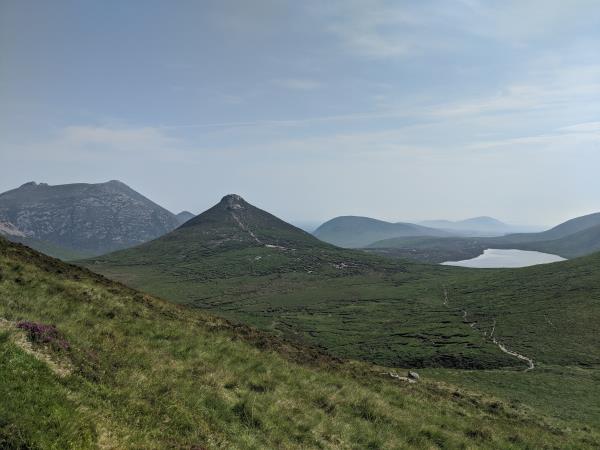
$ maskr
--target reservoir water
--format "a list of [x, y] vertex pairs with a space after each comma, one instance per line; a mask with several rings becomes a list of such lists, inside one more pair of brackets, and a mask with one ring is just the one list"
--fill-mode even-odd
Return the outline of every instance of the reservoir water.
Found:
[[477, 268], [516, 268], [556, 262], [565, 260], [566, 259], [556, 255], [533, 251], [528, 251], [512, 249], [486, 249], [483, 254], [475, 258], [461, 261], [448, 261], [441, 264], [446, 265]]

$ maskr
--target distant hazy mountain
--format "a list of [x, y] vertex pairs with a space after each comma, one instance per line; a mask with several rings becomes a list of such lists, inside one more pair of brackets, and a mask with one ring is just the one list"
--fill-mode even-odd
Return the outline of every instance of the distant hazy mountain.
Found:
[[196, 216], [192, 213], [188, 211], [182, 211], [176, 215], [179, 224], [183, 224], [189, 220], [195, 217]]
[[423, 262], [438, 263], [443, 261], [469, 259], [482, 254], [484, 250], [490, 248], [532, 250], [554, 254], [567, 258], [583, 256], [600, 251], [600, 213], [596, 213], [569, 220], [549, 230], [536, 233], [523, 233], [492, 237], [479, 237], [427, 238], [405, 238], [387, 239], [372, 243], [369, 247], [372, 252], [384, 255]]
[[320, 226], [322, 222], [314, 221], [296, 220], [298, 221], [290, 221], [291, 224], [309, 233], [312, 233]]
[[500, 236], [511, 233], [538, 231], [535, 227], [529, 227], [507, 224], [497, 219], [486, 216], [482, 216], [459, 221], [437, 220], [430, 220], [419, 222], [420, 225], [448, 231], [457, 234], [472, 236]]
[[23, 242], [41, 242], [53, 247], [58, 247], [81, 254], [95, 255], [136, 245], [160, 236], [176, 228], [180, 224], [175, 215], [118, 181], [111, 181], [106, 183], [94, 184], [81, 183], [51, 186], [44, 183], [38, 184], [34, 182], [27, 183], [18, 188], [0, 194], [0, 220], [3, 224], [0, 232], [15, 240]]
[[431, 236], [436, 237], [451, 236], [452, 233], [442, 230], [409, 223], [393, 223], [366, 217], [354, 216], [341, 216], [330, 220], [322, 225], [313, 232], [314, 236], [326, 242], [345, 248], [358, 248], [365, 247], [372, 243], [380, 240], [398, 237], [421, 236]]

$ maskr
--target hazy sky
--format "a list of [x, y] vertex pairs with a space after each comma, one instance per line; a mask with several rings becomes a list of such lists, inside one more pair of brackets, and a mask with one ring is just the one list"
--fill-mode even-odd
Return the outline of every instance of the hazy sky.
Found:
[[273, 0], [123, 1], [0, 0], [0, 191], [4, 191], [31, 180], [53, 184], [119, 179], [171, 210], [202, 211], [228, 193], [239, 193], [251, 202], [286, 219], [322, 220], [346, 213], [396, 220], [433, 219], [491, 215], [513, 223], [550, 225], [576, 215], [600, 210], [600, 4], [597, 0], [435, 1], [277, 1]]

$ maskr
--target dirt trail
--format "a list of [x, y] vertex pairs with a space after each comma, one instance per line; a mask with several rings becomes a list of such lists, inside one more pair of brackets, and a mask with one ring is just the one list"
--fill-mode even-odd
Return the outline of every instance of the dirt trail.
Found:
[[533, 359], [526, 356], [520, 354], [507, 348], [501, 343], [498, 341], [494, 335], [495, 329], [496, 321], [494, 320], [492, 331], [490, 337], [493, 343], [499, 347], [499, 349], [505, 353], [515, 357], [523, 361], [527, 362], [528, 366], [524, 371], [533, 370], [535, 367]]
[[465, 310], [463, 310], [463, 322], [469, 324], [470, 328], [474, 328], [477, 323], [476, 321], [469, 321], [467, 317], [468, 315], [467, 311]]
[[239, 226], [242, 230], [246, 232], [251, 236], [254, 241], [261, 245], [265, 245], [252, 231], [248, 229], [236, 215], [232, 212], [231, 211], [231, 215], [234, 220]]
[[[517, 358], [527, 363], [528, 367], [524, 371], [534, 370], [535, 366], [533, 359], [526, 356], [518, 353], [509, 349], [504, 345], [494, 336], [496, 325], [496, 319], [494, 319], [491, 332], [488, 338], [487, 336], [487, 332], [483, 331], [482, 333], [486, 338], [491, 339], [494, 344], [503, 352], [507, 354]], [[471, 328], [475, 329], [477, 322], [468, 320], [468, 314], [467, 310], [462, 310], [463, 314], [463, 323], [468, 324]], [[445, 287], [443, 290], [443, 306], [449, 307], [448, 291]]]
[[262, 241], [245, 225], [243, 223], [232, 211], [231, 215], [234, 220], [243, 231], [249, 234], [254, 241], [260, 245], [269, 248], [273, 248], [283, 250], [287, 250], [287, 248], [282, 246], [270, 244], [266, 244]]

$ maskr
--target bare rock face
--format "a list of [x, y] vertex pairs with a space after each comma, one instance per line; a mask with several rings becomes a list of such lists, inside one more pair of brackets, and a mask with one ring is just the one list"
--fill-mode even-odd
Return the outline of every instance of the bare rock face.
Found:
[[16, 189], [0, 194], [0, 222], [9, 224], [12, 231], [17, 230], [22, 236], [55, 244], [65, 248], [96, 255], [136, 245], [168, 233], [180, 224], [175, 215], [118, 181], [110, 181], [106, 183], [94, 184], [81, 183], [51, 186], [43, 183], [29, 182]]
[[418, 373], [413, 371], [408, 371], [408, 373], [407, 375], [409, 379], [418, 380], [420, 379], [420, 377]]
[[244, 208], [246, 204], [245, 200], [240, 196], [236, 194], [229, 194], [222, 198], [221, 202], [227, 209], [232, 210], [238, 210]]
[[0, 235], [10, 236], [21, 237], [25, 237], [25, 234], [19, 230], [12, 223], [4, 221], [0, 221]]

